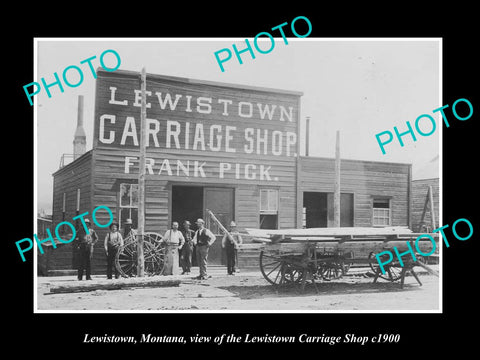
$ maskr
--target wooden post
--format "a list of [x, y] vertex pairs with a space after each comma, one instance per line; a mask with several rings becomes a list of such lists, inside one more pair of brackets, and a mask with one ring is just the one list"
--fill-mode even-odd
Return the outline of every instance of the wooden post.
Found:
[[434, 229], [436, 229], [436, 224], [435, 209], [433, 199], [433, 191], [432, 186], [429, 186], [428, 191], [429, 200], [430, 204], [431, 220], [432, 231]]
[[334, 227], [340, 227], [340, 133], [337, 129], [336, 136], [335, 161], [335, 176], [334, 197]]
[[306, 119], [306, 127], [305, 144], [305, 156], [309, 156], [309, 135], [310, 121], [310, 117], [307, 116]]
[[430, 230], [436, 229], [436, 223], [435, 210], [433, 200], [433, 191], [432, 186], [428, 186], [427, 193], [425, 200], [424, 206], [421, 217], [419, 225], [424, 227], [425, 223], [425, 219], [427, 208], [429, 208], [431, 217], [431, 223], [432, 229]]
[[[62, 211], [62, 222], [65, 222], [66, 203], [66, 193], [63, 193]], [[62, 236], [65, 232], [65, 225], [62, 225], [61, 232]]]
[[141, 72], [141, 111], [140, 134], [140, 147], [139, 166], [138, 189], [138, 220], [137, 243], [137, 276], [142, 277], [144, 276], [144, 251], [143, 237], [145, 230], [145, 166], [146, 162], [145, 158], [146, 154], [146, 71], [144, 66]]

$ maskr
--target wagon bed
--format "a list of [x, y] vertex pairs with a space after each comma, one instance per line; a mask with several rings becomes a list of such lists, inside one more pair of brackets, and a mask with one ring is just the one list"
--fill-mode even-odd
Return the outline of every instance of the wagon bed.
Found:
[[[300, 284], [303, 290], [307, 281], [311, 281], [316, 286], [316, 281], [327, 281], [340, 278], [346, 273], [352, 265], [368, 265], [374, 273], [374, 283], [379, 277], [389, 281], [399, 281], [402, 288], [406, 273], [410, 272], [421, 286], [421, 282], [412, 267], [421, 266], [431, 273], [438, 276], [435, 271], [427, 266], [427, 258], [421, 254], [430, 254], [437, 250], [438, 234], [428, 234], [434, 241], [425, 236], [421, 237], [416, 241], [419, 236], [427, 234], [414, 233], [403, 227], [391, 227], [389, 228], [328, 228], [306, 229], [267, 230], [259, 229], [247, 229], [247, 233], [258, 246], [260, 253], [259, 264], [261, 273], [268, 282], [274, 285]], [[408, 253], [402, 258], [403, 264], [395, 258], [389, 263], [384, 265], [385, 274], [381, 271], [376, 255], [386, 251], [394, 252], [394, 246], [401, 253], [409, 250], [407, 242], [415, 251], [416, 262]], [[388, 259], [384, 254], [381, 258], [385, 264]]]

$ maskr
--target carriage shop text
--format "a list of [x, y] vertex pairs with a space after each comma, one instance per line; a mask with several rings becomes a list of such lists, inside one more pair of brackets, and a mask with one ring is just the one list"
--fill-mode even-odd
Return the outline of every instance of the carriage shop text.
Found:
[[[224, 225], [235, 219], [239, 229], [252, 228], [292, 228], [333, 226], [334, 158], [300, 156], [299, 131], [301, 92], [222, 83], [159, 75], [147, 74], [147, 112], [146, 209], [145, 230], [163, 234], [173, 221], [194, 221], [200, 217], [205, 219], [209, 228], [220, 236], [220, 231], [208, 217], [204, 209], [210, 209]], [[86, 139], [83, 127], [83, 108], [79, 105], [78, 124], [74, 141], [74, 161], [62, 165], [54, 174], [53, 225], [101, 205], [109, 206], [121, 226], [127, 218], [132, 218], [135, 226], [137, 220], [140, 113], [141, 99], [139, 73], [122, 70], [111, 72], [98, 69], [96, 83], [93, 146], [86, 152]], [[341, 226], [411, 226], [411, 164], [405, 164], [341, 159]], [[64, 245], [64, 256], [59, 249], [52, 253], [51, 269], [71, 269], [71, 249]], [[209, 264], [223, 264], [220, 242], [216, 241], [210, 250]], [[104, 257], [93, 255], [93, 272], [102, 272]], [[257, 254], [240, 260], [240, 266], [254, 266]], [[97, 229], [101, 239], [107, 230]], [[98, 219], [102, 224], [109, 219]]]

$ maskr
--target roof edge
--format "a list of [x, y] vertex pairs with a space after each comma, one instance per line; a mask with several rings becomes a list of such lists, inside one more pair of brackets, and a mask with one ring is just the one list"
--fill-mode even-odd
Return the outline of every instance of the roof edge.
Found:
[[[296, 96], [302, 96], [305, 94], [300, 91], [289, 90], [274, 88], [238, 84], [205, 80], [196, 79], [181, 77], [157, 74], [147, 73], [147, 78], [153, 79], [173, 81], [196, 85], [206, 85], [226, 88], [230, 88], [244, 90], [250, 90], [262, 92], [266, 92], [289, 95]], [[116, 75], [119, 75], [138, 79], [141, 73], [129, 70], [116, 70], [112, 72], [107, 71], [100, 67], [96, 69], [97, 76], [112, 77]]]

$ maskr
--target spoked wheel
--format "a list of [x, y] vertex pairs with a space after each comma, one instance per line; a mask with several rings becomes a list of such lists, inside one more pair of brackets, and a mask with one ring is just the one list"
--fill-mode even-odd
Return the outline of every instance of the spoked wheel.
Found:
[[148, 273], [150, 275], [157, 275], [162, 274], [165, 266], [165, 261], [166, 249], [165, 244], [161, 242], [162, 236], [159, 234], [151, 232], [144, 233], [144, 261], [145, 273]]
[[[144, 252], [144, 271], [145, 275], [149, 276], [161, 274], [165, 265], [165, 246], [157, 239], [161, 239], [161, 235], [154, 233], [146, 233], [143, 235], [144, 244], [143, 248]], [[124, 242], [124, 246], [120, 247], [116, 255], [116, 260], [115, 264], [122, 277], [133, 277], [137, 275], [138, 256], [137, 251], [137, 242], [133, 235], [129, 235]]]
[[332, 280], [341, 278], [348, 270], [351, 264], [346, 264], [342, 261], [338, 260], [335, 261], [320, 263], [317, 269], [316, 276], [321, 279], [326, 280]]
[[[385, 274], [382, 273], [380, 269], [379, 276], [381, 278], [393, 282], [398, 280], [401, 278], [401, 274], [403, 269], [398, 262], [392, 262], [385, 266], [384, 265]], [[369, 255], [369, 264], [372, 271], [376, 274], [379, 267], [375, 252], [371, 252]], [[384, 254], [381, 258], [381, 260], [386, 260]]]
[[271, 255], [266, 254], [264, 251], [261, 251], [259, 261], [260, 269], [262, 274], [267, 281], [273, 285], [277, 285], [281, 284], [282, 278], [282, 273], [284, 274], [283, 279], [284, 283], [299, 283], [303, 277], [304, 271], [301, 267], [296, 266], [291, 263], [286, 259], [279, 256]]
[[136, 276], [137, 272], [137, 242], [132, 240], [128, 241], [129, 242], [124, 242], [124, 246], [119, 248], [116, 256], [116, 260], [115, 264], [117, 269], [122, 277], [127, 277]]

